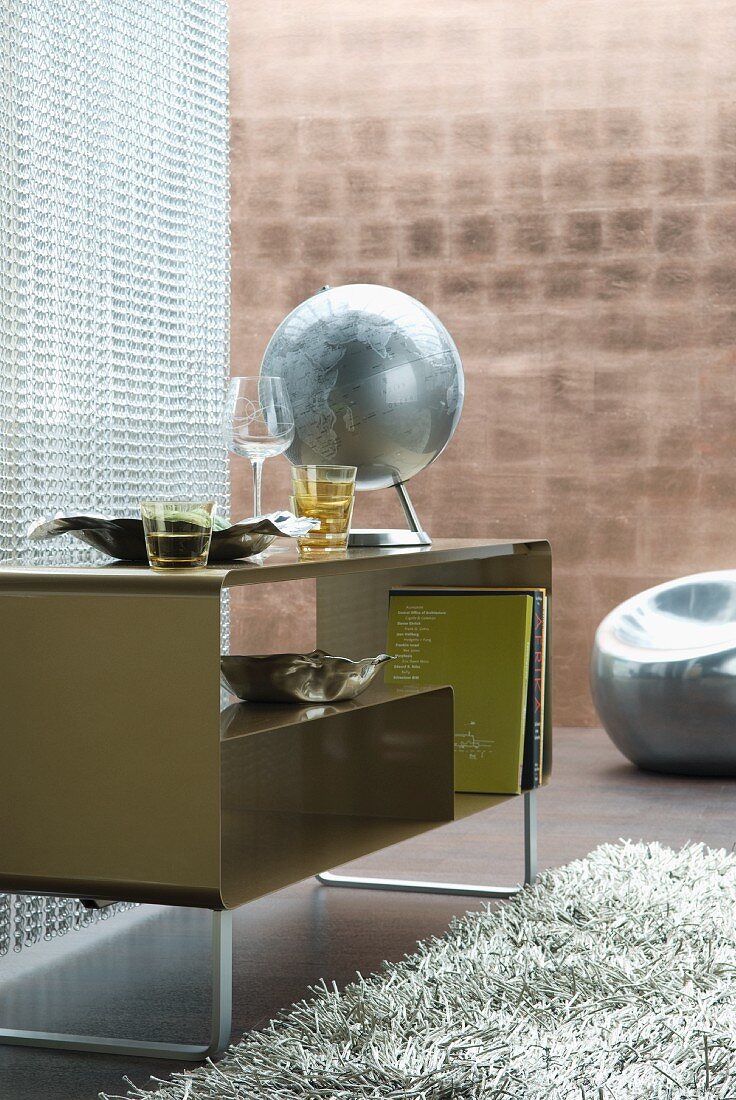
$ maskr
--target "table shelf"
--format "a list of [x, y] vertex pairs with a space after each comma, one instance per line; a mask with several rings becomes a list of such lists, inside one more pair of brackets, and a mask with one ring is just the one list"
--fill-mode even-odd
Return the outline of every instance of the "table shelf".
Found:
[[334, 703], [313, 703], [307, 704], [239, 702], [234, 695], [229, 696], [230, 702], [220, 713], [220, 736], [223, 741], [272, 730], [284, 729], [292, 725], [300, 725], [336, 715], [347, 714], [392, 701], [433, 691], [432, 687], [409, 688], [399, 685], [388, 685], [380, 682], [383, 675], [379, 672], [377, 681], [355, 699]]
[[[357, 701], [320, 709], [242, 704], [221, 711], [219, 685], [220, 616], [223, 591], [313, 577], [317, 590], [317, 646], [355, 659], [385, 649], [389, 589], [412, 584], [463, 586], [552, 587], [549, 544], [534, 540], [438, 540], [430, 547], [350, 550], [344, 557], [301, 562], [292, 548], [254, 562], [167, 575], [136, 565], [0, 567], [0, 651], [4, 712], [4, 767], [0, 776], [0, 890], [230, 908], [310, 874], [507, 800], [505, 796], [452, 794], [452, 696], [448, 687], [418, 690], [375, 686]], [[552, 763], [549, 694], [545, 706], [545, 779]]]

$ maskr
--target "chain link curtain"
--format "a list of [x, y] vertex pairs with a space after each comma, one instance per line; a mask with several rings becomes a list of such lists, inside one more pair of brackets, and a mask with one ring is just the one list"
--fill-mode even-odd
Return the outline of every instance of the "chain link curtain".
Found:
[[[218, 428], [228, 353], [229, 297], [228, 106], [227, 10], [225, 0], [0, 0], [0, 561], [82, 562], [98, 556], [71, 538], [29, 545], [25, 534], [32, 521], [62, 510], [133, 516], [144, 496], [216, 498], [223, 511], [228, 505], [227, 463]], [[0, 952], [78, 927], [93, 918], [72, 901], [0, 896]]]

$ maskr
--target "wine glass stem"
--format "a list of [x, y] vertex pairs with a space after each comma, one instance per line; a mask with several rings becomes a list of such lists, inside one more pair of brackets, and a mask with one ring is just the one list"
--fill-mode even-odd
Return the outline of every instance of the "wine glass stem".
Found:
[[261, 516], [261, 493], [262, 477], [263, 459], [252, 460], [253, 482], [253, 516]]

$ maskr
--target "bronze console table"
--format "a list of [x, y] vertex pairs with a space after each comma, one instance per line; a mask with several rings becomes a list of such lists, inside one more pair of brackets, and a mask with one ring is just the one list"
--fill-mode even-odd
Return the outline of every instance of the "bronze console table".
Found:
[[[213, 1011], [211, 1040], [202, 1046], [0, 1029], [0, 1042], [195, 1060], [221, 1052], [229, 1043], [231, 1020], [231, 909], [312, 874], [327, 885], [508, 897], [519, 888], [342, 877], [323, 870], [507, 800], [504, 796], [453, 794], [453, 721], [451, 688], [373, 688], [353, 702], [324, 707], [233, 704], [221, 710], [219, 679], [221, 597], [225, 589], [315, 577], [317, 590], [317, 645], [329, 651], [356, 658], [385, 649], [389, 589], [410, 584], [551, 587], [551, 550], [544, 540], [439, 540], [427, 547], [349, 550], [344, 558], [303, 562], [290, 550], [264, 560], [166, 575], [133, 564], [74, 567], [0, 567], [0, 657], [4, 718], [4, 753], [0, 781], [0, 891], [203, 907], [213, 913]], [[536, 874], [535, 792], [524, 794], [525, 883]], [[545, 706], [545, 775], [551, 763], [550, 705]]]

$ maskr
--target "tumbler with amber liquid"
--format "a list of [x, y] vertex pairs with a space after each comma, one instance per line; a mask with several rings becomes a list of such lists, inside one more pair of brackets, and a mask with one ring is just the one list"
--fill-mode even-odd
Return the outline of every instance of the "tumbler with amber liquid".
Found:
[[355, 496], [356, 467], [340, 465], [300, 465], [292, 467], [292, 509], [295, 515], [318, 519], [321, 525], [298, 539], [299, 553], [305, 556], [346, 550]]
[[141, 508], [149, 565], [156, 571], [187, 568], [203, 568], [207, 563], [212, 533], [215, 508], [215, 501], [141, 501]]

